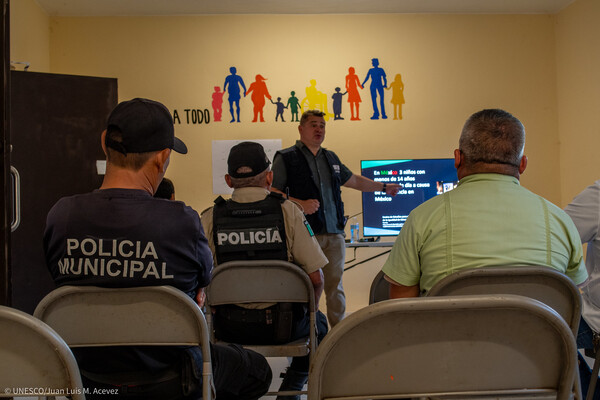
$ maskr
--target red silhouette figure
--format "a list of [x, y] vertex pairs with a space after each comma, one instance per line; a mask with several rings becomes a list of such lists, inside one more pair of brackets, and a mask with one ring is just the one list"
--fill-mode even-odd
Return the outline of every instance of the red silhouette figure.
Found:
[[224, 92], [221, 92], [219, 86], [215, 86], [214, 91], [212, 95], [212, 104], [214, 121], [216, 122], [220, 122], [221, 121], [222, 113], [222, 105]]
[[254, 117], [252, 122], [257, 122], [258, 117], [260, 117], [260, 122], [265, 122], [263, 115], [263, 110], [265, 103], [265, 97], [271, 101], [271, 97], [264, 81], [267, 80], [259, 74], [257, 74], [254, 81], [249, 87], [246, 94], [252, 93], [251, 98], [254, 105]]
[[355, 72], [354, 67], [349, 67], [349, 73], [346, 77], [346, 88], [348, 95], [348, 100], [346, 100], [350, 103], [351, 115], [351, 120], [355, 121], [360, 120], [359, 115], [359, 103], [362, 101], [359, 93], [358, 88], [363, 89], [363, 85], [361, 84], [359, 79]]

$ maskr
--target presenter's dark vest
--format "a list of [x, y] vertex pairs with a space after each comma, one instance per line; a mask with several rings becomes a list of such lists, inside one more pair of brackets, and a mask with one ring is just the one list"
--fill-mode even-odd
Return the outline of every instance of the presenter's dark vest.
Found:
[[[287, 173], [287, 188], [290, 196], [301, 200], [312, 199], [318, 199], [321, 205], [323, 202], [322, 197], [319, 189], [315, 183], [314, 177], [307, 160], [300, 148], [294, 146], [277, 152], [283, 157]], [[331, 174], [332, 190], [336, 209], [337, 229], [344, 230], [344, 205], [341, 198], [341, 163], [338, 157], [334, 153], [321, 148], [327, 160]], [[316, 211], [318, 212], [305, 216], [315, 233], [324, 233], [326, 228], [324, 212], [322, 206]]]
[[232, 200], [225, 200], [221, 197], [216, 198], [213, 210], [213, 238], [215, 246], [217, 265], [228, 261], [241, 260], [256, 260], [273, 259], [288, 260], [284, 219], [281, 204], [284, 200], [280, 194], [270, 193], [264, 200], [248, 203], [239, 203]]

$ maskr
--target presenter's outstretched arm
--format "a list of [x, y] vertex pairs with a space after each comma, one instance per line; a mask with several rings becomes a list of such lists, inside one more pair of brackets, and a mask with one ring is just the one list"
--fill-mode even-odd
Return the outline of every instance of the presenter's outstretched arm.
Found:
[[[374, 181], [361, 175], [353, 174], [343, 186], [352, 188], [358, 190], [362, 192], [367, 192], [384, 191], [384, 183]], [[386, 194], [393, 196], [397, 194], [402, 187], [401, 185], [393, 183], [385, 183], [385, 190]]]

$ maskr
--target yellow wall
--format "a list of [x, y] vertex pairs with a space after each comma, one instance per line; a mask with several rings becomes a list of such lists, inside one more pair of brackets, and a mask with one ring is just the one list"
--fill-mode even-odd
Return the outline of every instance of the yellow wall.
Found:
[[[10, 48], [11, 56], [11, 61], [26, 62], [30, 63], [29, 71], [46, 72], [50, 72], [50, 32], [49, 28], [50, 24], [50, 18], [42, 11], [34, 0], [18, 0], [10, 2], [11, 21], [10, 24], [10, 36], [11, 44]], [[23, 65], [17, 64], [16, 69], [23, 70]]]
[[[330, 96], [336, 86], [343, 87], [348, 68], [353, 65], [362, 81], [373, 57], [378, 57], [390, 81], [401, 72], [405, 87], [404, 120], [369, 121], [371, 109], [368, 89], [362, 91], [361, 122], [350, 122], [348, 103], [344, 100], [344, 121], [329, 121], [325, 146], [335, 150], [349, 168], [358, 173], [361, 158], [451, 157], [463, 122], [473, 112], [486, 107], [501, 107], [520, 117], [526, 128], [529, 165], [521, 184], [562, 206], [597, 176], [593, 164], [597, 129], [598, 83], [598, 28], [596, 22], [600, 16], [600, 5], [594, 0], [578, 0], [558, 15], [261, 15], [189, 17], [108, 17], [104, 18], [46, 17], [32, 0], [13, 2], [12, 26], [27, 27], [31, 33], [13, 34], [13, 54], [42, 59], [35, 71], [113, 77], [118, 78], [120, 100], [140, 96], [159, 100], [182, 115], [185, 108], [210, 109], [212, 87], [222, 86], [230, 66], [236, 66], [247, 87], [259, 73], [265, 77], [271, 96], [287, 98], [292, 89], [301, 98], [311, 79], [317, 79], [317, 87]], [[249, 98], [242, 100], [242, 124], [230, 124], [226, 101], [222, 122], [199, 125], [177, 124], [176, 132], [191, 148], [187, 156], [175, 155], [167, 175], [175, 181], [178, 197], [200, 211], [213, 201], [211, 178], [211, 141], [227, 139], [282, 139], [284, 147], [292, 144], [298, 137], [295, 123], [274, 122], [274, 106], [266, 104], [267, 123], [251, 123], [252, 105]], [[370, 282], [386, 256], [347, 272], [345, 278], [350, 312], [365, 305]], [[344, 190], [347, 215], [360, 212], [360, 194], [352, 190]], [[377, 250], [359, 250], [359, 258], [377, 254]], [[30, 27], [31, 21], [40, 29]]]
[[[317, 79], [317, 87], [330, 96], [336, 86], [343, 86], [348, 67], [354, 66], [362, 81], [370, 67], [371, 57], [378, 57], [390, 80], [399, 72], [404, 77], [406, 102], [403, 121], [370, 121], [369, 91], [362, 91], [361, 122], [329, 121], [325, 146], [335, 150], [351, 169], [359, 173], [359, 159], [451, 156], [462, 124], [469, 114], [485, 107], [503, 107], [521, 118], [528, 130], [527, 152], [530, 158], [530, 167], [523, 181], [525, 185], [556, 202], [560, 201], [560, 187], [554, 183], [559, 173], [554, 44], [552, 16], [538, 16], [334, 15], [304, 16], [247, 16], [111, 18], [51, 18], [51, 72], [118, 77], [120, 99], [142, 96], [158, 99], [172, 109], [209, 108], [214, 85], [222, 86], [230, 66], [235, 65], [248, 86], [258, 72], [266, 78], [271, 95], [286, 98], [292, 89], [301, 95], [311, 79]], [[177, 126], [177, 133], [190, 146], [190, 155], [173, 159], [169, 176], [176, 181], [179, 196], [198, 210], [210, 205], [214, 196], [211, 191], [211, 141], [219, 139], [265, 139], [282, 138], [284, 146], [291, 145], [298, 136], [295, 124], [274, 122], [274, 106], [267, 104], [268, 122], [251, 124], [252, 103], [246, 98], [243, 102], [242, 124], [219, 123]], [[356, 192], [344, 193], [348, 213], [360, 212], [360, 195]], [[346, 101], [344, 115], [350, 115]]]
[[600, 18], [600, 3], [596, 0], [578, 0], [558, 15], [556, 26], [557, 85], [559, 118], [558, 120], [560, 147], [562, 205], [566, 205], [582, 190], [596, 180], [600, 179], [600, 166], [598, 162], [598, 150], [600, 146], [600, 51], [600, 26], [598, 22]]

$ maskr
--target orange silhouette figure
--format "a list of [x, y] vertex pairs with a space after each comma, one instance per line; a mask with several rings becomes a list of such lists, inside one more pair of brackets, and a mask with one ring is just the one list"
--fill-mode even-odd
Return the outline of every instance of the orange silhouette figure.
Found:
[[359, 103], [362, 101], [359, 93], [358, 88], [363, 89], [363, 84], [362, 86], [358, 77], [355, 73], [354, 67], [349, 67], [349, 73], [346, 77], [346, 88], [348, 95], [348, 100], [346, 100], [350, 103], [351, 115], [351, 120], [360, 120], [359, 115]]
[[214, 91], [212, 95], [212, 104], [214, 120], [215, 122], [219, 122], [221, 121], [222, 113], [222, 105], [224, 92], [221, 92], [219, 86], [215, 86]]
[[265, 122], [263, 115], [263, 109], [265, 105], [265, 98], [272, 100], [266, 85], [264, 81], [267, 80], [259, 74], [257, 74], [254, 81], [249, 87], [246, 94], [252, 93], [251, 98], [254, 105], [254, 117], [252, 122], [257, 122], [257, 120], [260, 116], [260, 122]]
[[404, 94], [403, 93], [404, 89], [404, 85], [401, 78], [401, 74], [396, 74], [394, 81], [385, 89], [388, 90], [393, 89], [391, 102], [394, 108], [394, 120], [402, 119], [402, 106], [405, 102]]

